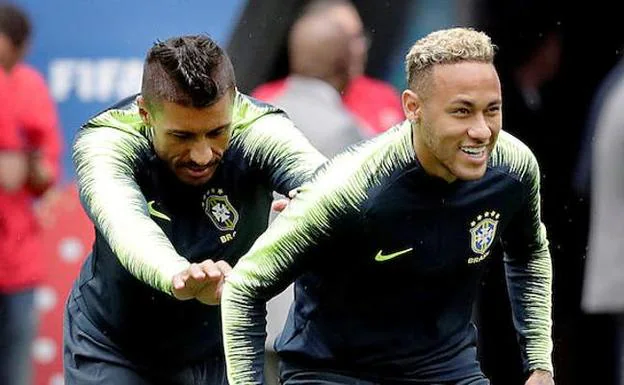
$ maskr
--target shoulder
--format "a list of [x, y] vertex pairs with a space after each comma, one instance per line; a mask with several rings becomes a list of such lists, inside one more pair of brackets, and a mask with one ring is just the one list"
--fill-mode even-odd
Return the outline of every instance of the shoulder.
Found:
[[134, 136], [147, 137], [147, 129], [144, 125], [138, 110], [136, 99], [136, 95], [126, 98], [98, 113], [89, 119], [83, 124], [82, 129], [110, 129], [128, 133]]
[[275, 106], [258, 100], [241, 93], [237, 93], [234, 105], [232, 124], [232, 133], [233, 145], [241, 144], [251, 138], [272, 137], [271, 139], [275, 139], [288, 134], [289, 129], [295, 126], [282, 110]]
[[236, 92], [233, 108], [232, 117], [232, 125], [234, 133], [242, 131], [250, 127], [261, 118], [273, 114], [281, 112], [281, 110], [273, 105], [259, 100], [242, 93]]
[[398, 169], [403, 168], [414, 161], [415, 157], [412, 143], [409, 124], [404, 123], [394, 127], [382, 134], [374, 138], [353, 146], [333, 158], [321, 167], [310, 182], [311, 187], [320, 195], [334, 194], [343, 198], [345, 204], [357, 205], [368, 197], [368, 192], [373, 188], [381, 184]]
[[283, 90], [285, 86], [286, 79], [280, 79], [273, 81], [262, 84], [253, 90], [251, 94], [254, 98], [267, 101], [272, 100], [280, 94]]
[[524, 183], [528, 183], [532, 184], [539, 180], [539, 166], [535, 156], [528, 146], [520, 140], [509, 133], [501, 130], [490, 160], [490, 167], [500, 170], [506, 173]]
[[373, 91], [377, 93], [381, 93], [383, 95], [390, 95], [398, 97], [398, 93], [396, 89], [390, 84], [381, 80], [380, 80], [366, 76], [360, 76], [354, 80], [351, 86], [356, 90], [366, 90]]
[[607, 84], [607, 88], [604, 93], [603, 97], [598, 99], [599, 114], [596, 122], [600, 125], [610, 125], [618, 127], [617, 130], [619, 135], [622, 136], [622, 132], [621, 128], [624, 123], [621, 122], [624, 118], [624, 108], [621, 107], [624, 103], [624, 64], [620, 64], [617, 69], [610, 77], [611, 79]]
[[47, 89], [46, 83], [44, 77], [38, 70], [31, 66], [25, 63], [19, 63], [13, 70], [11, 76], [22, 84], [40, 88]]
[[72, 147], [72, 157], [78, 161], [89, 161], [91, 157], [102, 155], [108, 158], [149, 159], [153, 152], [151, 144], [151, 132], [143, 123], [133, 97], [132, 100], [126, 103], [116, 105], [99, 113], [83, 124], [74, 139]]

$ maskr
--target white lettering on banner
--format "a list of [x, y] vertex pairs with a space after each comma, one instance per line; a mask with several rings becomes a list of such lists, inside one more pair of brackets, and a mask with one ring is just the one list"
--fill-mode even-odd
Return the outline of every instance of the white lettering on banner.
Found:
[[81, 58], [61, 58], [52, 60], [49, 64], [48, 78], [52, 94], [57, 102], [63, 102], [75, 95], [81, 102], [112, 102], [140, 91], [143, 60], [138, 58], [122, 59], [116, 58], [85, 59]]

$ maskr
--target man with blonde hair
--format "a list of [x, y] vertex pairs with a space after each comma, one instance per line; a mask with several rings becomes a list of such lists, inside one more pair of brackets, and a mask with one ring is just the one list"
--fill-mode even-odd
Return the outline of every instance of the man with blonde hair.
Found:
[[401, 94], [407, 120], [378, 137], [335, 157], [315, 175], [231, 272], [223, 289], [222, 311], [229, 384], [262, 384], [264, 302], [296, 278], [296, 297], [283, 332], [275, 347], [283, 360], [282, 379], [283, 384], [430, 384], [479, 385], [490, 384], [479, 367], [476, 349], [476, 332], [470, 316], [478, 283], [494, 243], [502, 239], [506, 252], [505, 262], [514, 318], [528, 378], [526, 385], [553, 384], [551, 356], [551, 263], [545, 229], [540, 218], [539, 168], [534, 156], [525, 145], [501, 129], [501, 85], [493, 63], [494, 47], [487, 35], [470, 29], [456, 28], [435, 32], [416, 42], [406, 57], [409, 88]]

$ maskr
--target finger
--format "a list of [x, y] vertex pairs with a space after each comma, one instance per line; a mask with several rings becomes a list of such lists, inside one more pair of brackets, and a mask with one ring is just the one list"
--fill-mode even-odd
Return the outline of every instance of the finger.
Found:
[[221, 271], [224, 276], [226, 276], [232, 271], [232, 267], [226, 261], [222, 260], [215, 262], [215, 266]]
[[288, 205], [289, 201], [286, 199], [281, 199], [273, 201], [271, 207], [273, 211], [278, 212], [282, 212]]
[[221, 271], [212, 260], [206, 260], [200, 264], [202, 270], [205, 274], [210, 280], [215, 280], [219, 279], [224, 275]]
[[196, 280], [202, 280], [206, 278], [206, 275], [202, 268], [198, 264], [192, 263], [189, 268], [191, 277]]
[[188, 274], [186, 270], [182, 273], [181, 273], [174, 275], [173, 280], [173, 285], [174, 289], [179, 290], [185, 288], [186, 284], [185, 285], [187, 278], [188, 280]]

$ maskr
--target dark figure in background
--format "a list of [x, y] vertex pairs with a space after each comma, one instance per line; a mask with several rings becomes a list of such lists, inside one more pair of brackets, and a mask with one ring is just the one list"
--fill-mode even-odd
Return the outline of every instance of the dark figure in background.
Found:
[[301, 17], [294, 25], [289, 36], [290, 76], [283, 92], [275, 98], [274, 104], [284, 110], [312, 144], [316, 148], [327, 157], [331, 157], [364, 138], [354, 118], [342, 103], [340, 94], [350, 82], [350, 57], [348, 49], [350, 37], [347, 32], [339, 23], [315, 15]]
[[[617, 19], [606, 5], [580, 8], [555, 6], [557, 2], [522, 1], [490, 2], [488, 22], [500, 49], [498, 62], [504, 86], [503, 127], [521, 139], [534, 150], [542, 172], [543, 221], [549, 232], [550, 246], [553, 262], [553, 324], [555, 377], [560, 384], [573, 385], [595, 383], [597, 373], [601, 384], [610, 384], [614, 378], [613, 323], [607, 316], [583, 314], [580, 305], [587, 242], [589, 205], [587, 197], [579, 196], [573, 188], [578, 157], [583, 141], [590, 101], [603, 70], [611, 67], [615, 50], [595, 49], [589, 58], [587, 48], [578, 44], [579, 38], [600, 40], [607, 48], [614, 39], [609, 22]], [[492, 376], [493, 384], [510, 385], [522, 383], [517, 361], [512, 360], [515, 336], [512, 331], [511, 321], [500, 316], [500, 312], [486, 309], [505, 309], [506, 300], [495, 295], [504, 284], [500, 265], [493, 264], [482, 293], [478, 322], [489, 325], [483, 329], [480, 338], [484, 371]]]
[[[364, 134], [369, 136], [381, 133], [402, 120], [404, 116], [399, 95], [392, 85], [383, 81], [369, 77], [364, 73], [368, 57], [369, 40], [366, 34], [362, 20], [356, 8], [350, 0], [313, 0], [302, 10], [302, 16], [317, 17], [327, 21], [331, 20], [343, 26], [349, 35], [350, 71], [351, 80], [343, 93], [343, 101], [346, 107], [358, 120], [358, 125], [363, 128]], [[271, 102], [282, 92], [289, 78], [269, 82], [261, 85], [251, 93], [254, 97]]]
[[[330, 157], [340, 152], [349, 146], [364, 139], [355, 119], [343, 104], [340, 94], [351, 80], [350, 69], [351, 56], [349, 52], [350, 36], [340, 23], [326, 19], [321, 14], [304, 15], [295, 22], [289, 34], [289, 54], [290, 74], [284, 90], [274, 101], [275, 105], [283, 109], [314, 146], [324, 155]], [[282, 329], [293, 297], [293, 291], [290, 287], [280, 295], [271, 300], [267, 305], [267, 369], [266, 382], [277, 381], [277, 356], [273, 347], [276, 337]]]
[[591, 141], [591, 193], [592, 203], [590, 237], [583, 293], [583, 309], [589, 313], [613, 315], [617, 328], [617, 334], [615, 354], [617, 385], [624, 385], [624, 296], [624, 259], [622, 255], [624, 239], [622, 232], [624, 217], [624, 194], [622, 190], [624, 186], [622, 165], [624, 161], [624, 58], [605, 79], [594, 101], [595, 115], [588, 128]]

